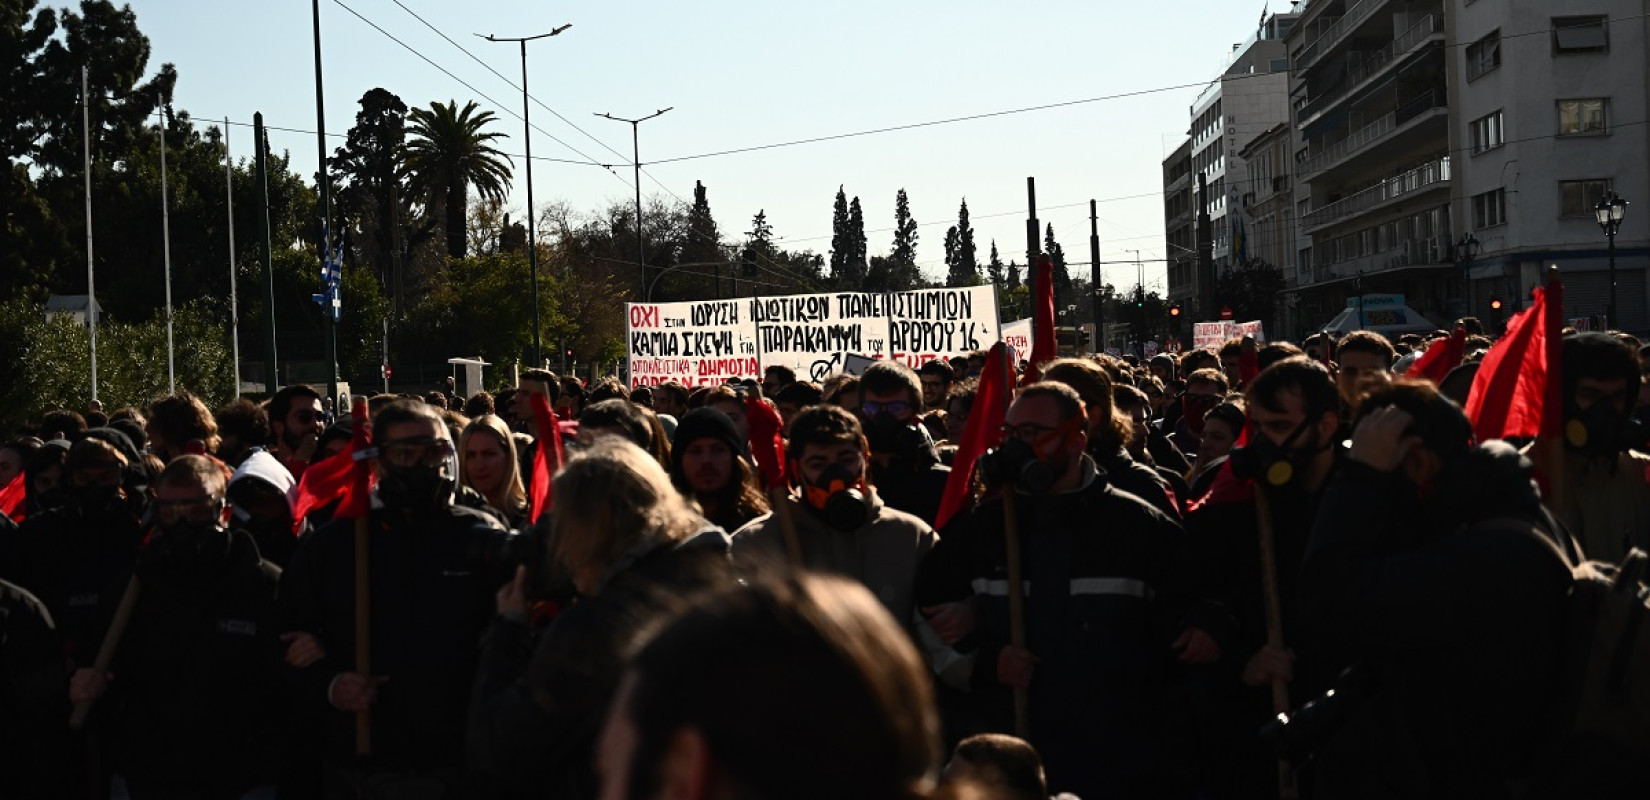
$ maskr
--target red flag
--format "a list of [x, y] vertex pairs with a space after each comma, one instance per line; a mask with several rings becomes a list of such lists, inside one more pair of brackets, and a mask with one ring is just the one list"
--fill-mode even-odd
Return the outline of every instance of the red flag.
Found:
[[1562, 416], [1561, 382], [1558, 372], [1561, 348], [1562, 285], [1555, 279], [1546, 286], [1535, 289], [1532, 307], [1517, 315], [1508, 323], [1506, 335], [1495, 344], [1483, 358], [1469, 394], [1465, 411], [1473, 422], [1475, 435], [1480, 440], [1559, 435]]
[[24, 517], [26, 506], [26, 487], [25, 472], [21, 471], [5, 486], [0, 488], [0, 514], [4, 514], [15, 522], [20, 522]]
[[781, 434], [783, 426], [783, 419], [774, 407], [755, 397], [745, 397], [745, 403], [750, 439], [750, 451], [759, 464], [765, 488], [772, 489], [786, 486], [785, 460]]
[[529, 520], [535, 523], [541, 514], [553, 505], [552, 478], [564, 461], [564, 451], [560, 427], [545, 395], [534, 391], [530, 399], [539, 438], [534, 455], [534, 469], [529, 494], [530, 511]]
[[368, 461], [371, 443], [365, 398], [358, 398], [352, 408], [352, 440], [349, 448], [309, 465], [300, 478], [294, 505], [294, 532], [300, 529], [307, 514], [336, 500], [340, 501], [333, 519], [356, 518], [367, 514], [370, 508], [370, 489], [373, 481]]
[[1436, 341], [1417, 359], [1410, 366], [1405, 376], [1426, 378], [1436, 385], [1441, 384], [1450, 371], [1459, 365], [1463, 359], [1466, 335], [1465, 326], [1457, 326], [1449, 338], [1442, 341]]
[[1040, 256], [1034, 282], [1034, 294], [1032, 299], [1033, 319], [1033, 343], [1024, 383], [1033, 383], [1040, 378], [1040, 365], [1057, 358], [1055, 323], [1055, 308], [1052, 271], [1053, 266], [1050, 258], [1047, 254]]
[[998, 446], [1002, 438], [1001, 427], [1005, 419], [1012, 389], [1007, 345], [1000, 342], [993, 346], [989, 352], [959, 445], [935, 520], [935, 530], [941, 529], [964, 507], [971, 492], [975, 465], [979, 457], [988, 449]]

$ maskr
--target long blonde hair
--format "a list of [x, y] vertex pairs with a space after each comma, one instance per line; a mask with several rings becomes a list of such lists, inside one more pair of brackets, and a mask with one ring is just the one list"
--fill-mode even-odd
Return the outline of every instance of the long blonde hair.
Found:
[[497, 508], [493, 497], [483, 493], [490, 505], [494, 505], [499, 512], [512, 516], [524, 510], [527, 504], [527, 495], [521, 478], [519, 461], [513, 437], [501, 418], [492, 414], [485, 414], [474, 419], [463, 429], [458, 448], [461, 482], [480, 493], [481, 488], [470, 485], [465, 462], [465, 453], [470, 439], [480, 431], [489, 434], [501, 444], [506, 460], [506, 477], [500, 489], [507, 507]]
[[571, 577], [585, 571], [600, 584], [661, 544], [684, 541], [699, 531], [705, 523], [673, 486], [663, 467], [648, 453], [622, 437], [602, 437], [570, 459], [553, 481], [555, 502], [550, 512], [553, 532], [550, 550], [554, 562]]

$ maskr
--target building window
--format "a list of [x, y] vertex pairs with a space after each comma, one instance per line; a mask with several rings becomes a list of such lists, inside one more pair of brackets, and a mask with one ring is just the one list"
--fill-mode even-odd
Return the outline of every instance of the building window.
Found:
[[1497, 30], [1469, 45], [1466, 50], [1467, 76], [1470, 81], [1498, 68], [1501, 62], [1499, 31]]
[[1555, 55], [1564, 54], [1607, 52], [1608, 45], [1607, 16], [1597, 15], [1595, 16], [1557, 17], [1552, 19], [1553, 31], [1553, 51]]
[[1470, 135], [1472, 147], [1472, 154], [1476, 155], [1503, 145], [1504, 141], [1503, 111], [1497, 111], [1473, 121], [1470, 125]]
[[1585, 179], [1587, 180], [1560, 181], [1561, 199], [1560, 216], [1566, 218], [1575, 217], [1593, 219], [1594, 207], [1611, 188], [1612, 182], [1608, 179]]
[[1506, 222], [1504, 189], [1500, 188], [1471, 197], [1473, 224], [1475, 229], [1481, 229], [1503, 224]]
[[1599, 134], [1607, 133], [1608, 115], [1608, 98], [1588, 98], [1560, 100], [1557, 102], [1560, 136]]

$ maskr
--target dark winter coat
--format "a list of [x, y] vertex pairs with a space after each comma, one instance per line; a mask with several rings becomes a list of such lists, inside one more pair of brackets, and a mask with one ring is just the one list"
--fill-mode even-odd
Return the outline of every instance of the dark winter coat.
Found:
[[15, 584], [0, 581], [0, 797], [35, 798], [57, 798], [67, 783], [67, 676], [53, 620], [43, 603]]

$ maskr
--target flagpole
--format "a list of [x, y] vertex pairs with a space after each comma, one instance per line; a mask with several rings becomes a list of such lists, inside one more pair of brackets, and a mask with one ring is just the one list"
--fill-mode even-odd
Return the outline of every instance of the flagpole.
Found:
[[88, 291], [87, 318], [90, 342], [91, 400], [98, 401], [98, 380], [96, 346], [97, 310], [94, 276], [92, 200], [91, 188], [92, 184], [91, 172], [89, 111], [88, 68], [82, 66], [83, 122], [83, 144], [86, 217], [86, 248]]
[[173, 315], [170, 272], [169, 211], [167, 189], [167, 169], [165, 135], [166, 115], [165, 100], [163, 96], [160, 100], [160, 144], [161, 186], [163, 221], [163, 249], [165, 276], [165, 292], [168, 368], [168, 390], [170, 394], [176, 394], [173, 330]]
[[238, 328], [238, 304], [236, 258], [234, 231], [232, 171], [229, 137], [229, 121], [225, 116], [224, 129], [226, 190], [226, 215], [228, 235], [231, 330], [234, 394], [238, 397], [241, 393], [241, 377], [239, 361]]

